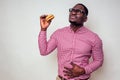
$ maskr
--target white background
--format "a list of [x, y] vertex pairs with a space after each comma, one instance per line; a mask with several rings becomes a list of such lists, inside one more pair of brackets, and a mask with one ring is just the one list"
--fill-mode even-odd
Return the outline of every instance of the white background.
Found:
[[84, 4], [88, 7], [89, 11], [88, 21], [85, 24], [88, 28], [95, 32], [100, 36], [103, 41], [104, 51], [104, 58], [105, 58], [103, 66], [92, 74], [92, 76], [90, 80], [120, 80], [120, 61], [119, 63], [120, 57], [120, 8], [119, 10], [120, 4], [120, 0], [0, 0], [0, 80], [54, 80], [57, 75], [57, 65], [56, 50], [51, 54], [47, 56], [42, 57], [44, 56], [39, 55], [38, 42], [38, 35], [40, 30], [39, 23], [39, 16], [43, 14], [47, 14], [51, 13], [55, 15], [55, 19], [52, 22], [48, 30], [48, 40], [50, 36], [56, 29], [61, 28], [67, 25], [69, 25], [68, 18], [68, 13], [69, 15], [68, 9], [74, 6], [75, 4], [80, 2]]

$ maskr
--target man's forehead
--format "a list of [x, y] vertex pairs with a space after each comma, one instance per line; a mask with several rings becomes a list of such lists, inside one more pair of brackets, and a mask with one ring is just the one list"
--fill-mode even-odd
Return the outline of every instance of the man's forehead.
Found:
[[84, 7], [82, 5], [78, 4], [73, 7], [73, 8], [77, 9], [81, 9], [84, 10]]

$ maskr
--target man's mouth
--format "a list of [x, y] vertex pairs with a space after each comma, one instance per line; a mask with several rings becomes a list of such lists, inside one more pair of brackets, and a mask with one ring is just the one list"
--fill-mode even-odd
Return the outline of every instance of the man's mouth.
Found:
[[76, 16], [70, 16], [71, 19], [76, 19]]

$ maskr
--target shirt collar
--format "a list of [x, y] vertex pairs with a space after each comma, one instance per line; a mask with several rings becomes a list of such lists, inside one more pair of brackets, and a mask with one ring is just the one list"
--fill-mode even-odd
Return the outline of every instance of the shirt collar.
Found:
[[[84, 26], [80, 27], [75, 33], [83, 33], [87, 31], [86, 27]], [[70, 33], [74, 33], [74, 32], [69, 25], [68, 30]]]

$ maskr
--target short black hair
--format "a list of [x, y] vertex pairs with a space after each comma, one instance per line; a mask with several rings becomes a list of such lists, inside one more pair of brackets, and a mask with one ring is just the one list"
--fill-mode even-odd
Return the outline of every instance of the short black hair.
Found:
[[88, 15], [88, 9], [84, 4], [80, 3], [76, 4], [77, 5], [82, 5], [84, 7], [86, 16]]

